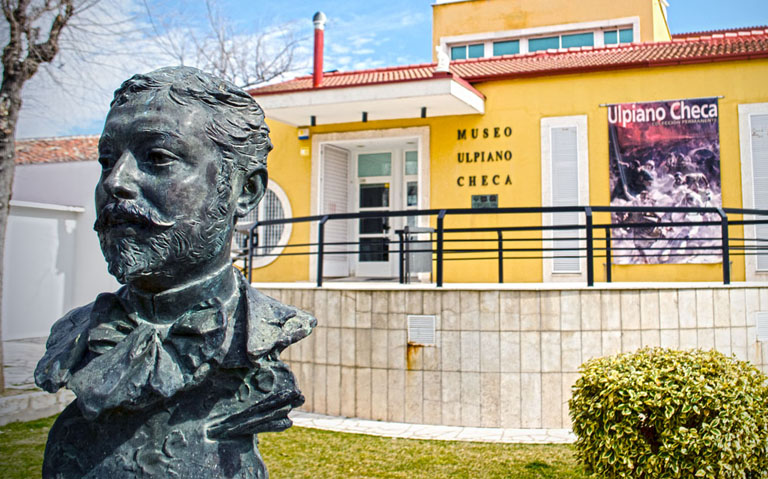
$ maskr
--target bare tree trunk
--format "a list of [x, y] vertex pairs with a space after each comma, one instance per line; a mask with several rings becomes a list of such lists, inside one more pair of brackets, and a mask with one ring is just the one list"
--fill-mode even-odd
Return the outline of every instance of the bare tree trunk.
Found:
[[4, 274], [4, 255], [5, 235], [10, 208], [10, 203], [15, 166], [15, 129], [21, 104], [21, 85], [13, 81], [5, 81], [0, 90], [0, 366], [0, 394], [5, 389], [2, 325], [2, 298]]
[[[59, 51], [59, 38], [62, 30], [75, 13], [74, 0], [45, 1], [41, 4], [32, 4], [30, 0], [0, 0], [0, 7], [9, 27], [8, 42], [2, 50], [2, 84], [0, 88], [0, 273], [3, 271], [5, 235], [10, 206], [15, 165], [15, 132], [22, 101], [21, 95], [23, 84], [36, 73], [40, 64], [51, 62]], [[45, 39], [39, 38], [40, 30], [35, 23], [47, 14], [52, 14], [53, 18]], [[2, 364], [2, 294], [3, 274], [0, 274], [0, 362]], [[0, 367], [0, 391], [4, 391], [5, 387], [3, 367]]]

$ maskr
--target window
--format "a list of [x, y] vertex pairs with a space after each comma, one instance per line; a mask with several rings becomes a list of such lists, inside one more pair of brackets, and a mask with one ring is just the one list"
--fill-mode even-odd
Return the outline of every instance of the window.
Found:
[[562, 48], [580, 47], [589, 46], [594, 46], [594, 35], [591, 31], [587, 33], [583, 33], [564, 35], [562, 37]]
[[457, 60], [466, 59], [466, 46], [459, 46], [457, 47], [452, 47], [451, 50], [451, 60]]
[[541, 51], [541, 50], [565, 48], [589, 46], [594, 46], [594, 32], [584, 32], [586, 33], [566, 34], [561, 36], [557, 36], [538, 38], [533, 38], [528, 41], [528, 46], [529, 52]]
[[480, 58], [484, 57], [484, 44], [480, 43], [480, 44], [465, 45], [452, 47], [451, 50], [451, 60], [459, 60], [469, 58]]
[[407, 151], [405, 154], [405, 175], [418, 175], [418, 156], [417, 151]]
[[469, 45], [468, 48], [468, 57], [471, 58], [482, 58], [484, 55], [484, 44], [477, 44], [473, 45]]
[[[542, 165], [542, 205], [546, 207], [555, 206], [570, 206], [585, 205], [589, 203], [588, 182], [587, 125], [586, 116], [545, 118], [541, 119]], [[578, 239], [582, 233], [579, 229], [545, 231], [543, 248], [551, 247], [555, 249], [543, 262], [545, 281], [577, 280], [584, 280], [586, 264], [579, 249], [584, 247], [584, 242]], [[580, 213], [563, 212], [544, 214], [542, 219], [545, 226], [579, 225], [584, 223], [584, 215]], [[563, 272], [570, 276], [562, 277]]]
[[529, 52], [533, 52], [542, 50], [553, 49], [559, 49], [560, 39], [558, 35], [553, 37], [533, 38], [528, 41]]
[[509, 41], [493, 42], [493, 56], [511, 55], [520, 53], [520, 44], [519, 40], [513, 40]]
[[358, 177], [385, 176], [391, 176], [391, 153], [371, 153], [369, 154], [362, 154], [358, 155]]
[[[248, 246], [248, 231], [255, 221], [265, 221], [293, 217], [287, 196], [280, 186], [270, 179], [267, 190], [258, 207], [249, 213], [246, 217], [239, 219], [233, 237], [233, 254], [246, 253]], [[253, 267], [262, 267], [274, 261], [283, 250], [290, 237], [292, 229], [292, 224], [277, 224], [258, 227], [256, 231], [258, 238], [258, 247], [255, 252]]]
[[[405, 195], [404, 202], [406, 209], [418, 209], [418, 152], [414, 150], [405, 152], [404, 182], [405, 186], [404, 191]], [[407, 218], [407, 225], [412, 228], [417, 226], [417, 219], [414, 215]]]
[[626, 28], [624, 29], [603, 31], [604, 38], [604, 44], [608, 45], [620, 43], [633, 43], [633, 28]]
[[624, 44], [637, 41], [636, 34], [639, 30], [639, 17], [625, 17], [604, 20], [583, 22], [509, 30], [505, 30], [440, 37], [441, 48], [449, 47], [452, 60], [532, 53], [539, 51]]
[[[738, 105], [741, 160], [743, 207], [747, 209], [768, 209], [768, 103]], [[744, 255], [746, 266], [747, 281], [765, 280], [768, 275], [768, 254]], [[745, 245], [751, 246], [758, 244], [755, 239], [768, 239], [768, 225], [745, 225]], [[745, 215], [745, 220], [753, 219], [750, 215]]]

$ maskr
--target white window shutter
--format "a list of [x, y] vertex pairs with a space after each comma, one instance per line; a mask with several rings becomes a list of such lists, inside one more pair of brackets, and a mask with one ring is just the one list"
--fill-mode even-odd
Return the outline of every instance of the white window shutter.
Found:
[[755, 314], [756, 320], [756, 337], [757, 341], [768, 342], [768, 312], [758, 312]]
[[[322, 207], [320, 213], [325, 214], [346, 213], [348, 209], [348, 185], [349, 151], [329, 145], [323, 145], [322, 152]], [[349, 254], [331, 254], [335, 252], [347, 252], [347, 245], [329, 245], [325, 247], [326, 254], [325, 259], [324, 275], [330, 277], [341, 277], [349, 275]], [[344, 220], [332, 220], [325, 225], [325, 242], [332, 243], [343, 243], [349, 241], [349, 222]]]
[[[751, 149], [753, 176], [754, 208], [758, 209], [768, 209], [768, 115], [754, 115], [750, 117]], [[768, 240], [768, 225], [759, 223], [756, 227], [756, 236], [758, 240]], [[768, 254], [759, 254], [757, 257], [757, 269], [760, 271], [768, 271]], [[756, 246], [764, 246], [768, 243], [761, 241], [755, 243]]]
[[[579, 202], [579, 188], [577, 127], [554, 127], [550, 129], [551, 141], [551, 166], [552, 206], [576, 206]], [[553, 236], [552, 247], [565, 250], [553, 251], [553, 272], [571, 272], [578, 273], [580, 269], [579, 253], [578, 249], [579, 243], [577, 239], [556, 239], [560, 238], [576, 238], [580, 235], [580, 230], [553, 230]], [[579, 223], [579, 213], [575, 212], [553, 213], [553, 226], [575, 224]]]

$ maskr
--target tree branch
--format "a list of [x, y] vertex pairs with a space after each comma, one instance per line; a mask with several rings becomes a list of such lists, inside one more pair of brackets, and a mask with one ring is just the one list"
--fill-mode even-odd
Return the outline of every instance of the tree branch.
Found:
[[59, 46], [59, 38], [62, 30], [75, 13], [75, 9], [72, 0], [62, 0], [58, 6], [59, 12], [56, 16], [53, 21], [46, 41], [41, 43], [34, 43], [34, 38], [29, 38], [29, 51], [22, 64], [23, 77], [25, 81], [33, 76], [40, 64], [51, 62], [58, 52]]

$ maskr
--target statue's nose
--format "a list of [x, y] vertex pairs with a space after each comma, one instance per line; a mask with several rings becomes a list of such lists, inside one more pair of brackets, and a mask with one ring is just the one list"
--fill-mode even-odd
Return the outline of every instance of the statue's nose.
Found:
[[103, 183], [104, 189], [111, 195], [117, 198], [126, 199], [132, 199], [136, 198], [138, 191], [137, 180], [139, 171], [136, 159], [130, 152], [125, 152], [118, 160]]

